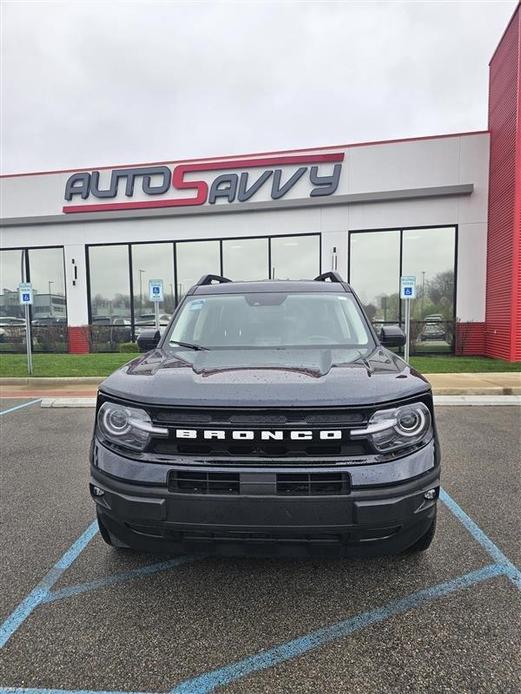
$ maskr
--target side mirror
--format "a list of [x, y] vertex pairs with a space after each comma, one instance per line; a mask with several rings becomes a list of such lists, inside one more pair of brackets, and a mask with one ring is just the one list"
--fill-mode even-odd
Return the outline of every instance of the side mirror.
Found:
[[160, 338], [160, 331], [155, 329], [146, 329], [141, 332], [137, 338], [137, 343], [138, 347], [141, 352], [146, 352], [152, 350], [156, 348], [159, 342]]
[[398, 325], [389, 325], [387, 326], [382, 326], [380, 331], [379, 338], [382, 345], [386, 347], [399, 347], [405, 345], [406, 338], [404, 333]]

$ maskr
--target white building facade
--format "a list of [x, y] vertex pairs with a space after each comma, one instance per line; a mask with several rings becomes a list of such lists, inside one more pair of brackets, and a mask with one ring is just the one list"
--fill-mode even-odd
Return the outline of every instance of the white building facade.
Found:
[[82, 352], [94, 349], [116, 349], [119, 342], [133, 340], [140, 327], [150, 321], [153, 308], [148, 299], [148, 280], [163, 279], [166, 300], [160, 309], [166, 320], [188, 288], [204, 273], [214, 273], [235, 279], [308, 278], [334, 268], [354, 286], [375, 325], [403, 321], [398, 295], [400, 275], [416, 275], [418, 294], [413, 311], [417, 351], [454, 351], [456, 326], [485, 323], [487, 259], [487, 221], [490, 141], [488, 131], [443, 136], [181, 162], [168, 162], [6, 176], [1, 178], [2, 270], [2, 297], [0, 322], [17, 314], [13, 293], [21, 280], [31, 280], [36, 294], [33, 319], [41, 334], [54, 326], [56, 350]]

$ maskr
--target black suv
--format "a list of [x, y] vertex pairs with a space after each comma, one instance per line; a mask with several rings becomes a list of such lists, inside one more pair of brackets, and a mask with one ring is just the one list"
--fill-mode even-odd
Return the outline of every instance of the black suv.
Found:
[[335, 272], [328, 272], [310, 281], [233, 282], [223, 277], [207, 274], [184, 297], [163, 334], [153, 330], [142, 331], [137, 342], [146, 352], [111, 375], [100, 385], [91, 453], [91, 495], [95, 501], [101, 535], [109, 545], [146, 551], [292, 554], [315, 551], [339, 556], [426, 550], [434, 536], [440, 477], [440, 458], [430, 383], [388, 348], [402, 345], [405, 337], [398, 326], [383, 327], [378, 337], [351, 288]]

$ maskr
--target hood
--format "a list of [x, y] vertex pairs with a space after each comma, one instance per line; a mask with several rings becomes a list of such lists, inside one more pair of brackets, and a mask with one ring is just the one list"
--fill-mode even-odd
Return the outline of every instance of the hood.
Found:
[[357, 350], [338, 349], [272, 350], [223, 350], [201, 351], [157, 349], [138, 357], [108, 377], [100, 386], [102, 393], [133, 402], [156, 405], [220, 407], [299, 407], [371, 405], [393, 401], [429, 391], [430, 386], [427, 380], [394, 353], [380, 347], [365, 359], [361, 359]]

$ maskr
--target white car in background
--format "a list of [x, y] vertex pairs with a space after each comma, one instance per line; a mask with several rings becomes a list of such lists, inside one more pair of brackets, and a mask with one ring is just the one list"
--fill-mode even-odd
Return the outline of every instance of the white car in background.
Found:
[[0, 319], [0, 342], [7, 342], [25, 337], [25, 320], [22, 318], [11, 316], [2, 316]]
[[[155, 313], [148, 313], [146, 314], [142, 314], [136, 317], [135, 326], [135, 337], [137, 338], [142, 331], [146, 329], [153, 328], [155, 325]], [[171, 315], [163, 313], [159, 317], [159, 322], [161, 333], [165, 327], [169, 325], [171, 317]]]

